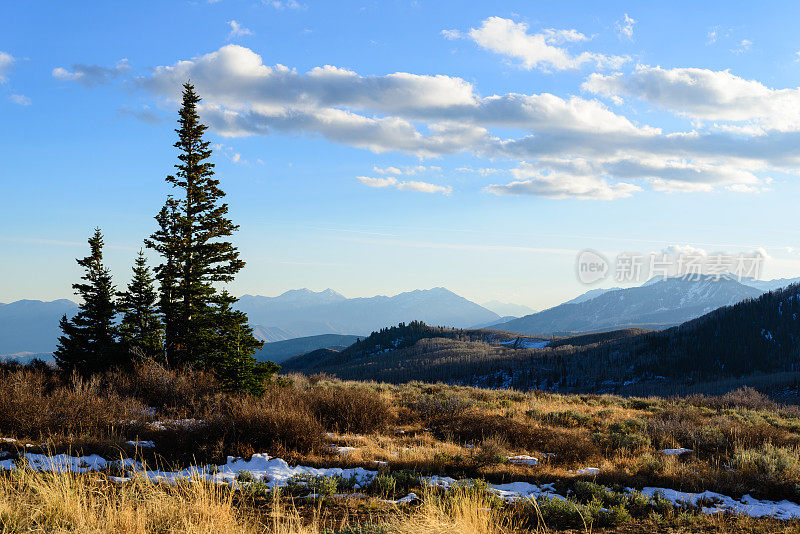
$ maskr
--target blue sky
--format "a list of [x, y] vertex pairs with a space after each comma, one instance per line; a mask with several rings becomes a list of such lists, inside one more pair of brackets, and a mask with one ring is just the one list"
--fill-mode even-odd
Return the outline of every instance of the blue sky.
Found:
[[219, 0], [215, 2], [138, 2], [123, 9], [109, 2], [8, 4], [0, 21], [0, 247], [0, 300], [69, 298], [90, 229], [99, 224], [106, 235], [108, 261], [120, 286], [127, 281], [130, 265], [169, 189], [163, 179], [172, 169], [176, 99], [180, 82], [190, 76], [205, 99], [203, 113], [216, 149], [214, 160], [240, 231], [235, 239], [248, 265], [231, 288], [234, 293], [273, 295], [294, 287], [333, 288], [352, 298], [442, 285], [478, 302], [496, 299], [543, 308], [587, 290], [574, 275], [575, 253], [588, 247], [612, 255], [623, 251], [652, 252], [676, 245], [736, 253], [762, 249], [768, 256], [762, 278], [800, 275], [797, 205], [800, 194], [800, 36], [792, 23], [800, 14], [797, 3], [691, 2], [650, 3], [632, 2], [346, 2]]

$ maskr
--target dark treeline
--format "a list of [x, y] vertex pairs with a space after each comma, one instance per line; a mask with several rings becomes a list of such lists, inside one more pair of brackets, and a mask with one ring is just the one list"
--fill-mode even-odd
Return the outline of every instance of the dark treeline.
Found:
[[189, 82], [184, 88], [177, 130], [178, 161], [175, 174], [165, 177], [176, 192], [168, 196], [163, 207], [156, 216], [157, 230], [143, 242], [160, 256], [161, 262], [151, 270], [142, 251], [136, 257], [131, 280], [124, 291], [117, 292], [110, 272], [103, 263], [103, 235], [98, 227], [89, 239], [90, 255], [77, 261], [84, 271], [81, 281], [72, 287], [80, 298], [79, 312], [71, 319], [63, 317], [60, 324], [63, 334], [54, 355], [57, 363], [64, 371], [89, 375], [115, 368], [128, 368], [148, 358], [170, 368], [201, 368], [213, 371], [225, 389], [260, 392], [264, 380], [278, 369], [273, 363], [258, 363], [252, 355], [263, 346], [254, 336], [245, 314], [233, 308], [237, 300], [222, 288], [246, 265], [229, 239], [238, 228], [230, 219], [219, 180], [215, 178], [209, 141], [203, 139], [207, 127], [200, 122], [197, 107], [200, 99]]
[[298, 357], [288, 363], [287, 368], [305, 372], [324, 372], [348, 379], [370, 379], [400, 382], [413, 380], [438, 381], [494, 387], [536, 388], [561, 391], [635, 391], [640, 394], [654, 388], [664, 395], [672, 389], [685, 389], [695, 384], [716, 382], [734, 385], [756, 375], [761, 385], [768, 382], [767, 376], [788, 377], [800, 372], [800, 285], [790, 287], [720, 309], [699, 318], [664, 331], [648, 332], [635, 329], [554, 339], [546, 349], [525, 349], [498, 343], [485, 337], [489, 331], [440, 329], [422, 326], [386, 329], [339, 353], [331, 351], [325, 358]]

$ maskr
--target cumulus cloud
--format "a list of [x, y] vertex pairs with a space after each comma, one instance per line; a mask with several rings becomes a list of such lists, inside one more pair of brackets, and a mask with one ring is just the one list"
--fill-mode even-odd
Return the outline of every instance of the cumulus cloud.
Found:
[[228, 35], [228, 40], [231, 40], [235, 38], [244, 36], [253, 35], [253, 32], [249, 29], [243, 26], [235, 20], [227, 21], [230, 27], [230, 31]]
[[90, 65], [79, 63], [72, 65], [69, 69], [61, 67], [54, 68], [51, 75], [58, 80], [75, 82], [88, 87], [109, 83], [131, 69], [126, 58], [122, 59], [112, 67], [107, 67], [96, 65]]
[[588, 40], [585, 35], [575, 30], [563, 30], [547, 29], [537, 33], [528, 33], [528, 24], [494, 16], [483, 20], [480, 28], [473, 28], [467, 33], [468, 37], [481, 47], [501, 55], [520, 60], [522, 67], [527, 69], [560, 70], [577, 69], [588, 64], [600, 68], [617, 68], [630, 59], [622, 56], [609, 56], [592, 52], [582, 52], [576, 55], [560, 45], [567, 43]]
[[14, 67], [15, 59], [12, 55], [6, 52], [0, 51], [0, 83], [6, 83], [8, 80], [8, 75], [13, 68]]
[[632, 40], [633, 39], [635, 20], [625, 13], [621, 20], [617, 21], [616, 25], [616, 29], [619, 37], [622, 39]]
[[558, 199], [570, 198], [602, 200], [612, 200], [620, 198], [627, 198], [637, 191], [641, 191], [641, 187], [631, 184], [622, 182], [611, 184], [602, 178], [590, 176], [573, 176], [556, 173], [552, 173], [525, 180], [518, 180], [507, 184], [487, 186], [486, 191], [498, 195], [530, 195]]
[[452, 191], [452, 186], [445, 186], [419, 181], [400, 181], [393, 177], [380, 178], [376, 178], [364, 176], [360, 176], [356, 179], [368, 187], [379, 188], [395, 188], [400, 190], [413, 191], [427, 193], [440, 193], [448, 196]]
[[[733, 122], [752, 121], [760, 128], [788, 131], [800, 130], [800, 88], [772, 89], [757, 81], [744, 79], [726, 70], [718, 71], [696, 68], [684, 68], [664, 69], [660, 67], [639, 66], [629, 75], [619, 73], [608, 75], [596, 73], [591, 75], [583, 85], [584, 89], [596, 94], [612, 97], [626, 96], [640, 99], [650, 103], [696, 119]], [[740, 133], [757, 133], [761, 131], [752, 127], [748, 130], [739, 130]]]
[[404, 174], [402, 170], [396, 167], [390, 166], [385, 168], [381, 168], [374, 166], [372, 171], [382, 174], [388, 174], [399, 175]]
[[[366, 76], [334, 66], [322, 66], [303, 73], [282, 65], [265, 65], [259, 55], [244, 46], [229, 45], [209, 54], [153, 69], [152, 73], [137, 80], [138, 86], [164, 98], [177, 102], [181, 84], [190, 78], [204, 99], [201, 109], [202, 118], [219, 134], [230, 136], [303, 134], [377, 152], [398, 151], [426, 158], [466, 152], [473, 157], [525, 161], [539, 169], [538, 174], [515, 176], [516, 184], [494, 184], [489, 190], [499, 194], [538, 194], [551, 197], [624, 198], [648, 185], [652, 191], [709, 191], [722, 188], [742, 192], [762, 190], [773, 170], [800, 172], [800, 130], [764, 131], [751, 117], [770, 115], [770, 108], [755, 114], [753, 105], [741, 105], [743, 96], [725, 100], [726, 87], [713, 84], [714, 72], [697, 69], [679, 73], [642, 66], [629, 75], [590, 75], [583, 89], [602, 96], [634, 96], [703, 120], [720, 120], [712, 129], [669, 132], [644, 124], [637, 124], [597, 100], [574, 96], [562, 97], [547, 93], [481, 95], [472, 84], [458, 77], [398, 73]], [[738, 79], [737, 91], [772, 91], [755, 82]], [[383, 169], [383, 176], [412, 175], [404, 166], [394, 166], [400, 174]], [[577, 34], [553, 33], [549, 39], [578, 40]], [[711, 73], [708, 90], [697, 92], [707, 73]], [[744, 121], [721, 120], [742, 116]], [[759, 130], [731, 128], [757, 126]]]

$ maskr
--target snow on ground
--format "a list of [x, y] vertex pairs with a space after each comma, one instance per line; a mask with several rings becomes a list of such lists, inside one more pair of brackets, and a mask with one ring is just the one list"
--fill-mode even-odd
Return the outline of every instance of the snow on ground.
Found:
[[535, 349], [540, 349], [549, 346], [550, 340], [535, 338], [518, 337], [510, 340], [499, 342], [500, 345], [509, 346], [518, 348]]
[[330, 445], [330, 448], [335, 452], [341, 455], [343, 454], [347, 454], [351, 452], [356, 451], [357, 447], [347, 446]]
[[507, 457], [507, 462], [518, 465], [525, 465], [534, 466], [538, 464], [538, 459], [534, 457], [525, 455], [520, 455], [516, 456], [511, 456]]
[[[136, 462], [130, 459], [126, 459], [121, 462], [117, 461], [107, 461], [99, 455], [94, 454], [89, 456], [77, 457], [62, 454], [51, 456], [40, 454], [27, 453], [23, 456], [33, 470], [44, 472], [70, 472], [81, 473], [102, 470], [114, 465], [125, 467], [134, 468], [137, 466]], [[11, 470], [15, 469], [17, 460], [10, 459], [0, 461], [0, 470]]]
[[680, 456], [680, 455], [693, 452], [693, 450], [692, 449], [680, 448], [676, 448], [674, 449], [667, 449], [661, 450], [662, 453], [666, 455]]
[[320, 469], [302, 466], [290, 467], [286, 461], [278, 458], [272, 458], [266, 454], [254, 454], [250, 460], [246, 460], [229, 456], [226, 464], [221, 466], [200, 468], [192, 467], [177, 472], [159, 471], [143, 471], [144, 475], [155, 481], [163, 481], [172, 483], [180, 479], [197, 476], [210, 482], [235, 484], [237, 475], [243, 472], [248, 472], [271, 487], [283, 486], [291, 478], [296, 475], [304, 475], [339, 477], [347, 479], [354, 477], [356, 481], [356, 488], [367, 483], [377, 475], [377, 471], [373, 471], [362, 468], [324, 468]]
[[690, 493], [669, 489], [650, 487], [644, 487], [641, 492], [651, 497], [656, 493], [660, 492], [664, 497], [676, 505], [687, 504], [693, 506], [702, 505], [702, 513], [713, 514], [726, 512], [753, 517], [773, 516], [779, 519], [791, 519], [800, 518], [800, 505], [786, 500], [780, 501], [759, 500], [755, 499], [748, 494], [738, 500], [715, 492], [707, 491], [700, 493]]
[[138, 448], [153, 448], [155, 447], [155, 443], [153, 441], [149, 440], [141, 440], [137, 441], [126, 441], [126, 444], [131, 445]]
[[552, 484], [543, 484], [540, 486], [526, 482], [514, 482], [510, 483], [496, 485], [490, 484], [489, 491], [508, 501], [512, 501], [521, 498], [547, 498], [561, 500], [566, 500], [564, 497], [556, 493]]
[[[369, 483], [379, 472], [362, 468], [316, 468], [301, 466], [291, 467], [284, 459], [272, 458], [266, 454], [255, 454], [248, 460], [229, 456], [226, 464], [218, 466], [192, 467], [178, 471], [146, 470], [135, 460], [108, 461], [98, 455], [75, 457], [64, 454], [50, 456], [38, 454], [25, 454], [24, 458], [32, 469], [39, 471], [71, 472], [82, 473], [101, 470], [115, 466], [131, 471], [156, 482], [174, 483], [179, 480], [196, 477], [215, 483], [237, 485], [237, 476], [245, 471], [271, 488], [285, 485], [295, 475], [329, 476], [355, 480], [356, 491]], [[677, 506], [700, 506], [702, 512], [708, 514], [729, 513], [758, 517], [772, 516], [781, 519], [800, 519], [800, 504], [785, 500], [781, 501], [758, 500], [747, 494], [738, 500], [715, 492], [689, 493], [657, 487], [644, 487], [641, 492], [651, 497], [658, 493]], [[538, 485], [527, 482], [513, 482], [504, 484], [488, 484], [488, 491], [510, 502], [522, 498], [547, 498], [565, 500], [564, 496], [558, 494], [551, 483]], [[433, 476], [421, 479], [430, 486], [446, 489], [459, 485], [472, 485], [472, 480], [457, 480], [450, 477]], [[0, 460], [0, 470], [12, 470], [17, 468], [18, 460]], [[418, 499], [417, 495], [412, 494], [393, 502], [397, 504], [404, 504]], [[579, 474], [596, 474], [600, 470], [594, 467], [575, 471]], [[108, 477], [115, 482], [125, 482], [131, 479], [126, 477]]]
[[576, 472], [577, 474], [582, 475], [595, 475], [599, 474], [600, 470], [599, 468], [591, 467], [586, 467], [588, 468], [578, 469]]

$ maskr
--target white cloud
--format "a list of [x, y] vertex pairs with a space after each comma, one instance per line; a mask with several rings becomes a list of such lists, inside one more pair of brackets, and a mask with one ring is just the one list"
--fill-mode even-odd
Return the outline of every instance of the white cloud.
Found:
[[751, 40], [746, 39], [742, 39], [739, 43], [737, 47], [731, 50], [734, 54], [741, 54], [749, 51], [753, 43]]
[[632, 40], [633, 39], [635, 20], [625, 13], [623, 18], [616, 23], [616, 29], [619, 36], [622, 39]]
[[253, 32], [249, 29], [243, 26], [235, 20], [227, 21], [231, 29], [227, 37], [229, 41], [235, 38], [244, 36], [253, 35]]
[[[754, 105], [744, 97], [750, 91], [757, 103], [774, 97], [764, 85], [713, 71], [640, 67], [628, 76], [590, 76], [583, 88], [608, 97], [633, 96], [696, 118], [695, 130], [670, 132], [635, 123], [596, 100], [572, 96], [564, 98], [549, 93], [480, 95], [472, 85], [461, 78], [400, 73], [364, 76], [347, 69], [324, 65], [303, 73], [282, 65], [267, 66], [253, 50], [230, 44], [210, 54], [153, 69], [152, 74], [138, 79], [139, 86], [174, 102], [178, 100], [181, 84], [190, 78], [204, 98], [200, 115], [217, 133], [227, 136], [303, 134], [377, 152], [398, 151], [426, 158], [466, 152], [474, 157], [528, 162], [539, 167], [539, 175], [516, 177], [515, 187], [493, 186], [498, 193], [525, 192], [554, 197], [615, 198], [629, 195], [646, 186], [655, 191], [711, 191], [722, 188], [740, 192], [763, 190], [772, 171], [800, 173], [800, 130], [764, 130], [753, 116], [792, 121], [791, 109], [780, 117], [770, 115], [772, 108], [764, 104]], [[720, 117], [708, 130], [697, 124]], [[410, 174], [410, 168], [395, 166], [402, 173], [393, 175]], [[719, 76], [732, 78], [735, 83], [716, 80]]]
[[88, 87], [109, 83], [130, 69], [127, 59], [121, 59], [114, 67], [105, 67], [97, 65], [75, 64], [69, 69], [58, 67], [52, 70], [52, 74], [55, 79], [62, 81], [69, 81], [76, 82]]
[[463, 166], [456, 169], [456, 171], [466, 173], [470, 173], [479, 174], [484, 176], [496, 174], [502, 172], [506, 172], [502, 169], [494, 168], [475, 168], [468, 166]]
[[402, 170], [396, 167], [390, 166], [385, 168], [381, 168], [374, 166], [372, 171], [382, 174], [390, 174], [399, 175], [404, 174]]
[[[744, 79], [729, 72], [695, 68], [664, 69], [660, 67], [639, 66], [628, 75], [618, 73], [610, 75], [592, 74], [583, 85], [584, 89], [596, 94], [612, 97], [627, 96], [637, 98], [678, 113], [697, 119], [734, 122], [753, 121], [761, 129], [775, 129], [783, 131], [800, 130], [800, 88], [772, 89], [757, 81]], [[752, 134], [761, 133], [750, 125], [749, 131], [739, 129], [737, 133]], [[719, 125], [723, 128], [733, 131], [730, 126]]]
[[24, 95], [20, 94], [12, 94], [8, 97], [10, 101], [18, 105], [25, 106], [29, 106], [32, 102], [30, 98]]
[[440, 193], [448, 196], [452, 191], [452, 186], [443, 186], [420, 181], [400, 181], [393, 177], [381, 178], [376, 178], [364, 176], [360, 176], [356, 179], [368, 187], [379, 188], [387, 188], [391, 187], [400, 190], [413, 191], [427, 193]]
[[455, 40], [463, 38], [463, 36], [460, 31], [453, 29], [445, 29], [440, 32], [444, 38], [450, 40]]
[[670, 245], [661, 250], [661, 254], [669, 256], [692, 256], [707, 257], [708, 253], [705, 249], [696, 247], [689, 245], [681, 245], [673, 244], [675, 245]]
[[611, 56], [590, 52], [584, 52], [574, 55], [565, 48], [558, 46], [564, 43], [587, 40], [586, 36], [575, 30], [563, 30], [547, 29], [537, 33], [528, 33], [528, 24], [498, 17], [490, 17], [482, 21], [481, 28], [472, 28], [467, 35], [482, 48], [512, 58], [520, 60], [523, 68], [529, 69], [560, 70], [578, 69], [584, 65], [591, 64], [598, 68], [617, 68], [629, 60], [629, 58], [620, 56]]
[[278, 10], [283, 10], [287, 9], [296, 10], [300, 10], [305, 9], [305, 5], [301, 4], [295, 0], [262, 0], [262, 4], [263, 3], [272, 7]]
[[373, 171], [379, 174], [404, 175], [414, 175], [426, 172], [440, 172], [442, 167], [434, 166], [415, 165], [417, 166], [404, 166], [400, 168], [393, 166], [382, 168], [373, 165]]
[[6, 52], [0, 51], [0, 83], [6, 83], [8, 80], [8, 75], [13, 68], [14, 67], [15, 59], [12, 55]]
[[394, 177], [380, 178], [376, 178], [364, 176], [356, 177], [361, 183], [370, 187], [377, 188], [384, 188], [397, 185], [398, 181]]
[[441, 193], [448, 196], [452, 191], [452, 186], [443, 186], [420, 181], [408, 181], [406, 182], [401, 182], [396, 186], [401, 190], [407, 190], [428, 193]]
[[519, 180], [503, 185], [494, 184], [487, 187], [486, 191], [499, 195], [530, 195], [558, 199], [570, 198], [602, 200], [611, 200], [630, 197], [634, 192], [641, 191], [641, 187], [631, 184], [622, 182], [611, 184], [602, 178], [589, 176], [574, 176], [555, 173], [551, 173], [526, 180]]

